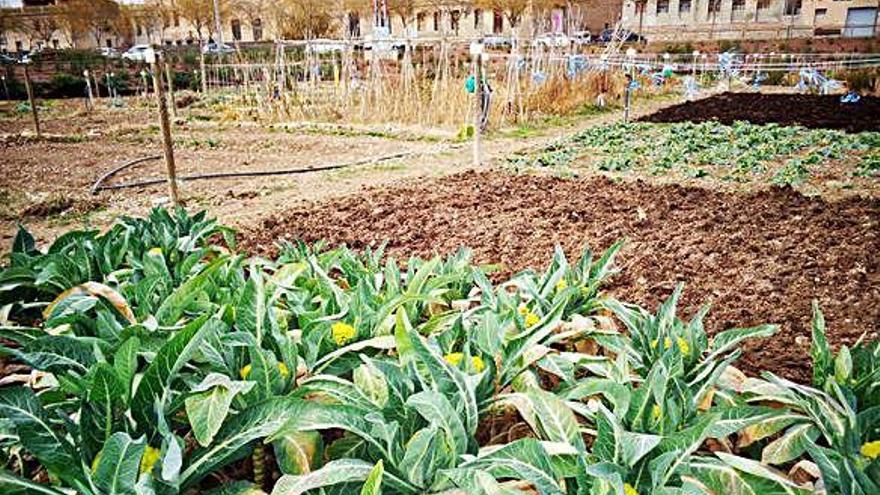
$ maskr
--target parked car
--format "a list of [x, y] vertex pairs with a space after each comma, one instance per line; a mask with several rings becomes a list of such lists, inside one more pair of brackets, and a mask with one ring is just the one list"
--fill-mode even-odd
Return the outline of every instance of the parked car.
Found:
[[120, 54], [115, 48], [109, 47], [101, 47], [96, 50], [102, 56], [108, 58], [119, 58]]
[[534, 41], [535, 46], [550, 48], [562, 48], [570, 46], [571, 42], [571, 39], [563, 33], [547, 33], [536, 38]]
[[134, 62], [146, 62], [146, 55], [147, 51], [152, 47], [146, 44], [139, 45], [134, 45], [121, 55], [122, 59]]
[[235, 53], [236, 50], [232, 47], [228, 45], [214, 42], [206, 43], [202, 48], [202, 52], [205, 54], [230, 54]]
[[14, 64], [18, 62], [18, 59], [4, 53], [0, 53], [0, 63], [5, 64]]
[[572, 42], [576, 45], [585, 45], [593, 43], [592, 35], [590, 31], [579, 31], [574, 33], [573, 33], [571, 38]]
[[[625, 31], [620, 34], [620, 38], [623, 42], [627, 42], [631, 43], [644, 41], [644, 38], [637, 34], [631, 31]], [[615, 29], [605, 29], [600, 35], [598, 39], [599, 42], [606, 43], [611, 42], [615, 35]]]
[[340, 53], [346, 51], [346, 43], [337, 40], [325, 39], [316, 39], [314, 40], [310, 40], [306, 46], [306, 52], [309, 53], [319, 54]]
[[503, 36], [499, 35], [491, 35], [483, 38], [483, 43], [486, 48], [493, 49], [503, 49], [512, 47], [512, 40], [508, 37]]

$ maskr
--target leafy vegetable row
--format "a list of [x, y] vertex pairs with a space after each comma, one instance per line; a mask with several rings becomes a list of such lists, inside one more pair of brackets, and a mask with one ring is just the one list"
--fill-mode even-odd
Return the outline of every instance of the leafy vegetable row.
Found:
[[[107, 233], [70, 232], [41, 253], [25, 230], [16, 237], [9, 267], [0, 272], [2, 360], [26, 365], [28, 372], [3, 376], [0, 396], [0, 488], [4, 494], [174, 494], [208, 490], [225, 494], [361, 493], [366, 494], [557, 494], [877, 493], [880, 480], [880, 345], [864, 342], [833, 355], [825, 341], [822, 313], [815, 307], [812, 387], [773, 376], [746, 377], [732, 366], [745, 339], [773, 337], [775, 326], [725, 330], [710, 337], [702, 325], [708, 306], [686, 321], [676, 314], [681, 286], [654, 312], [609, 297], [600, 289], [612, 274], [620, 242], [598, 257], [588, 251], [573, 264], [557, 249], [546, 272], [525, 271], [495, 286], [464, 250], [444, 259], [408, 259], [404, 266], [378, 251], [286, 244], [276, 261], [234, 254], [230, 232], [201, 215], [155, 210], [147, 219], [123, 219]], [[807, 481], [783, 474], [782, 467], [812, 474]]]

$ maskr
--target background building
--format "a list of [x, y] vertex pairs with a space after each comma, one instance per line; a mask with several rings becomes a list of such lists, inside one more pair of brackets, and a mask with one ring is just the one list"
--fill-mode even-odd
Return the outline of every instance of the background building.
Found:
[[876, 36], [877, 13], [880, 3], [876, 0], [626, 0], [622, 11], [626, 27], [641, 33], [651, 41], [674, 41], [720, 39], [779, 39], [820, 36], [867, 37]]

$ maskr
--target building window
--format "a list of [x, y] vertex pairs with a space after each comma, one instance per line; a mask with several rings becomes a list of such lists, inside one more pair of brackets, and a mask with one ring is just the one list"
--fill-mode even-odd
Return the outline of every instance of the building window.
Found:
[[493, 34], [502, 34], [504, 27], [504, 19], [502, 11], [496, 9], [493, 13]]
[[722, 0], [709, 0], [708, 7], [708, 12], [711, 14], [715, 14], [720, 13]]
[[57, 39], [52, 39], [52, 42], [53, 48], [57, 50], [59, 47], [59, 40]]
[[231, 28], [233, 39], [239, 42], [242, 38], [241, 22], [237, 19], [233, 19], [231, 22]]
[[15, 42], [16, 50], [17, 52], [21, 52], [23, 49], [22, 41], [19, 40]]
[[483, 11], [480, 9], [475, 9], [473, 13], [474, 17], [474, 30], [478, 30], [482, 28], [482, 21]]
[[113, 41], [111, 38], [107, 38], [105, 41], [106, 45], [108, 48], [112, 48], [113, 46]]
[[424, 12], [420, 12], [416, 14], [416, 27], [417, 31], [421, 31], [423, 28], [425, 17], [425, 16]]
[[820, 21], [824, 19], [826, 17], [827, 13], [827, 8], [816, 8], [814, 12], [814, 17], [816, 21]]
[[135, 26], [136, 30], [136, 35], [138, 36], [142, 36], [143, 34], [143, 29], [141, 25], [140, 24], [136, 24]]
[[450, 28], [452, 32], [458, 33], [460, 25], [460, 21], [461, 11], [457, 10], [453, 10], [450, 14]]
[[657, 0], [656, 9], [656, 13], [659, 14], [668, 13], [669, 11], [669, 0]]
[[691, 0], [679, 0], [679, 13], [687, 13], [691, 11], [691, 9], [692, 5]]
[[732, 3], [732, 10], [735, 11], [740, 11], [745, 10], [746, 4], [746, 0], [733, 0]]
[[433, 14], [433, 31], [436, 31], [435, 32], [440, 30], [440, 12], [436, 10]]
[[786, 0], [784, 12], [785, 15], [792, 16], [800, 15], [802, 8], [802, 0]]
[[263, 34], [262, 21], [258, 18], [253, 20], [251, 24], [253, 37], [254, 41], [258, 41], [262, 40]]
[[766, 10], [770, 8], [770, 6], [771, 0], [757, 0], [757, 9], [760, 10]]

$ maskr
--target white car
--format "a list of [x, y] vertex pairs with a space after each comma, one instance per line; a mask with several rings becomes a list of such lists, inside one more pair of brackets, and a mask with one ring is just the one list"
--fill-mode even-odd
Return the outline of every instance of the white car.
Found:
[[152, 46], [144, 44], [142, 45], [135, 45], [130, 48], [122, 54], [122, 59], [135, 62], [146, 62], [146, 53]]
[[211, 42], [203, 45], [202, 52], [205, 54], [230, 54], [235, 53], [236, 50], [232, 47], [228, 45], [224, 44], [219, 44], [215, 42]]
[[548, 33], [536, 38], [534, 42], [535, 46], [550, 48], [562, 48], [570, 46], [571, 42], [570, 38], [563, 33]]
[[120, 56], [119, 52], [115, 49], [111, 47], [101, 47], [96, 51], [102, 56], [108, 58], [119, 58]]
[[346, 51], [346, 43], [337, 40], [325, 39], [313, 39], [315, 40], [310, 40], [306, 46], [306, 53], [320, 54], [339, 53]]

